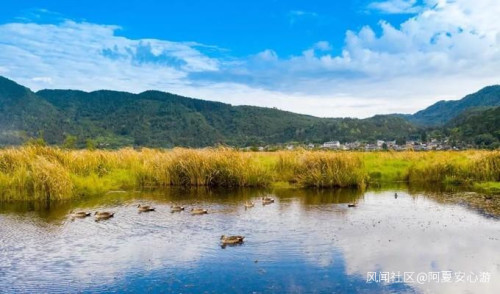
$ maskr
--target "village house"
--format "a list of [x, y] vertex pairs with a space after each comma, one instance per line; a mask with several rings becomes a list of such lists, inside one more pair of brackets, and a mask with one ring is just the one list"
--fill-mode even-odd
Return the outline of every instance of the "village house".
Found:
[[338, 141], [331, 141], [323, 143], [322, 148], [335, 149], [341, 148], [340, 147], [340, 142]]

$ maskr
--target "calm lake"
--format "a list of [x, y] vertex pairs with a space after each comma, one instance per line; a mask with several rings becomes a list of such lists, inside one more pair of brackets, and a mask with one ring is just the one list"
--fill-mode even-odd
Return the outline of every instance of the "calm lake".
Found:
[[[287, 190], [271, 192], [256, 190], [225, 191], [198, 189], [185, 190], [171, 189], [159, 192], [114, 193], [70, 203], [0, 203], [0, 292], [14, 293], [98, 293], [117, 292], [212, 293], [280, 293], [284, 292], [303, 293], [500, 293], [500, 220], [461, 205], [442, 204], [421, 193], [410, 193], [404, 188], [381, 191], [331, 190]], [[71, 219], [71, 210], [102, 211], [115, 211], [115, 217], [105, 221], [95, 222], [93, 216], [82, 219]], [[219, 238], [223, 235], [245, 235], [244, 245], [221, 248]], [[154, 205], [156, 212], [138, 213], [137, 204]], [[208, 215], [191, 215], [188, 210], [193, 207], [208, 208]], [[186, 212], [170, 213], [171, 204], [185, 205]], [[275, 198], [275, 203], [263, 206], [259, 198], [266, 195]], [[255, 202], [255, 207], [245, 210], [244, 203], [250, 200]], [[357, 207], [351, 208], [346, 204], [357, 201]]]

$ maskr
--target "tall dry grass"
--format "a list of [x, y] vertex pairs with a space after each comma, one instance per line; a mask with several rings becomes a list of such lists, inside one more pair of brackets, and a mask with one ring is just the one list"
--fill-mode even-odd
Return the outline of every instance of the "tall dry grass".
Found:
[[13, 148], [0, 150], [0, 193], [4, 198], [43, 199], [66, 199], [78, 194], [99, 194], [110, 190], [137, 187], [194, 186], [247, 187], [261, 187], [269, 185], [272, 181], [271, 171], [260, 163], [249, 153], [242, 153], [226, 148], [196, 150], [192, 149], [174, 149], [169, 151], [148, 149], [139, 150], [125, 149], [114, 151], [63, 150], [58, 148], [30, 146], [31, 147]]
[[178, 148], [171, 150], [145, 149], [140, 150], [126, 149], [112, 151], [100, 150], [67, 150], [51, 147], [28, 146], [27, 147], [0, 149], [0, 197], [4, 199], [68, 199], [76, 195], [105, 193], [110, 190], [125, 189], [141, 187], [193, 186], [248, 187], [263, 187], [279, 182], [287, 182], [300, 187], [363, 187], [368, 183], [376, 181], [406, 181], [412, 183], [434, 183], [473, 184], [479, 182], [500, 182], [500, 151], [434, 152], [377, 152], [373, 153], [353, 152], [305, 151], [287, 151], [263, 153], [239, 152], [229, 148], [187, 149]]
[[309, 151], [300, 151], [296, 152], [279, 152], [276, 168], [277, 174], [280, 175], [281, 179], [289, 182], [296, 183], [304, 187], [316, 187], [320, 188], [339, 187], [363, 187], [366, 183], [367, 176], [360, 153], [349, 152], [337, 153], [325, 151], [307, 152]]
[[470, 151], [457, 153], [453, 152], [432, 153], [415, 162], [409, 167], [408, 176], [408, 181], [412, 183], [438, 183], [453, 184], [457, 185], [462, 184], [472, 184], [475, 182], [500, 181], [500, 151]]

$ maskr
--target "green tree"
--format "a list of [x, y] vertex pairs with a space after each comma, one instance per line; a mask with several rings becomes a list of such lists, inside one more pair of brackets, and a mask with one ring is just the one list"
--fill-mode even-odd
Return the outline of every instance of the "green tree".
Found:
[[76, 147], [77, 137], [69, 134], [67, 134], [64, 140], [62, 147], [68, 149], [76, 149]]
[[96, 148], [96, 144], [95, 140], [89, 139], [87, 139], [86, 142], [86, 149], [91, 150], [95, 150]]
[[25, 143], [25, 145], [30, 146], [45, 146], [47, 145], [44, 139], [45, 138], [39, 137], [37, 138], [29, 138]]
[[425, 131], [422, 131], [420, 135], [420, 140], [423, 142], [427, 142], [428, 139], [427, 134]]
[[476, 136], [475, 135], [474, 141], [476, 145], [485, 147], [491, 145], [495, 142], [496, 142], [496, 138], [493, 135], [489, 134], [481, 134]]
[[401, 137], [396, 139], [396, 144], [400, 146], [402, 146], [406, 144], [406, 139]]
[[44, 135], [44, 131], [42, 130], [43, 131], [39, 131], [39, 134], [37, 138], [28, 137], [24, 144], [28, 146], [45, 146], [47, 145], [43, 135]]

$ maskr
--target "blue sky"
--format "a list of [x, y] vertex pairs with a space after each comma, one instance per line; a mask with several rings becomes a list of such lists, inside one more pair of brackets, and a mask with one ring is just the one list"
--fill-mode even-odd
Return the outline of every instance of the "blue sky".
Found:
[[377, 113], [414, 112], [440, 99], [457, 99], [486, 85], [499, 83], [500, 25], [495, 25], [500, 8], [496, 0], [439, 0], [267, 1], [82, 1], [4, 1], [0, 15], [0, 73], [36, 90], [46, 88], [73, 88], [85, 90], [110, 89], [140, 92], [149, 89], [157, 89], [209, 100], [272, 107], [320, 116], [335, 117], [344, 116], [366, 117]]
[[[227, 49], [235, 56], [245, 56], [271, 48], [279, 54], [284, 56], [298, 54], [319, 40], [326, 40], [338, 46], [332, 46], [336, 51], [341, 51], [346, 29], [356, 30], [367, 24], [376, 24], [380, 19], [380, 14], [366, 9], [370, 2], [364, 0], [344, 1], [272, 1], [267, 0], [247, 1], [185, 1], [180, 0], [162, 1], [144, 0], [124, 1], [119, 5], [114, 1], [65, 1], [55, 0], [53, 1], [11, 1], [7, 6], [3, 6], [0, 21], [4, 23], [21, 20], [42, 23], [53, 23], [65, 18], [74, 20], [100, 24], [114, 24], [122, 27], [118, 34], [134, 39], [151, 38], [181, 42], [192, 41], [216, 46]], [[394, 23], [399, 23], [407, 18], [403, 15], [387, 13], [384, 17]], [[51, 12], [43, 15], [39, 9], [45, 9]]]

